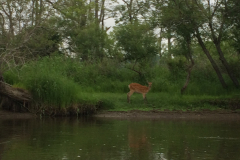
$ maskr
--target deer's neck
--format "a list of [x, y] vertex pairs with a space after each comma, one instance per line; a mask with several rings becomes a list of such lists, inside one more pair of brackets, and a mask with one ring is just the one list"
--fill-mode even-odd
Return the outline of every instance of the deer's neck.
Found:
[[151, 88], [151, 86], [148, 86], [148, 92]]

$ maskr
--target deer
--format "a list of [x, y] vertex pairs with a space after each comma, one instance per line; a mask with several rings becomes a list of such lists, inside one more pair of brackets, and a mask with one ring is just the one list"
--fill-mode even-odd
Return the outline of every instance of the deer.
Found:
[[149, 91], [151, 89], [152, 83], [153, 82], [148, 82], [148, 87], [146, 86], [144, 86], [140, 84], [136, 83], [132, 83], [128, 85], [128, 87], [130, 90], [127, 94], [127, 99], [128, 103], [130, 103], [130, 99], [131, 95], [135, 92], [137, 93], [141, 93], [143, 97], [145, 103], [146, 100], [147, 102], [146, 95]]

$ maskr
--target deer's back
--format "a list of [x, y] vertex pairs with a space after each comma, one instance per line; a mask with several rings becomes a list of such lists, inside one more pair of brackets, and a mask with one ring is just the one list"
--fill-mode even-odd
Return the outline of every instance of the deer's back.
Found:
[[141, 85], [137, 83], [132, 83], [128, 85], [129, 89], [135, 91], [133, 92], [142, 93], [147, 93], [149, 90], [149, 88], [145, 86]]

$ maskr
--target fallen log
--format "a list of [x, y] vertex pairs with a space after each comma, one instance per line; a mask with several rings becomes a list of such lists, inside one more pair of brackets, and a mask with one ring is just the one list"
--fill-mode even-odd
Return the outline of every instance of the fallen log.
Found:
[[51, 104], [48, 105], [43, 103], [37, 103], [39, 102], [33, 100], [31, 95], [27, 90], [20, 88], [13, 87], [13, 86], [8, 84], [1, 81], [0, 82], [0, 110], [5, 110], [24, 113], [25, 112], [29, 112], [35, 115], [40, 114], [40, 115], [53, 116], [75, 116], [92, 114], [96, 113], [97, 109], [101, 108], [104, 102], [100, 101], [95, 105], [87, 104], [70, 104], [69, 106], [63, 107], [63, 108], [57, 105], [55, 106]]
[[19, 88], [14, 87], [8, 84], [1, 81], [0, 82], [0, 95], [5, 96], [15, 101], [24, 102], [22, 103], [28, 102], [32, 100], [32, 96], [31, 95], [27, 90]]

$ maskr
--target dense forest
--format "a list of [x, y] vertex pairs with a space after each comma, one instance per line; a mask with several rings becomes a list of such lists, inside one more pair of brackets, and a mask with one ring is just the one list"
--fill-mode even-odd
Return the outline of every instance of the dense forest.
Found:
[[[143, 109], [157, 108], [162, 110], [167, 109], [176, 109], [176, 106], [185, 106], [184, 110], [189, 110], [197, 106], [214, 104], [222, 99], [219, 105], [225, 107], [229, 101], [236, 107], [239, 98], [240, 60], [240, 0], [2, 0], [0, 4], [0, 77], [3, 82], [11, 85], [15, 88], [28, 91], [34, 99], [28, 110], [42, 113], [48, 108], [49, 114], [55, 114], [56, 107], [65, 112], [68, 106], [78, 114], [85, 106], [95, 110], [96, 106], [109, 109], [131, 107], [127, 103], [128, 84], [136, 82], [146, 86], [148, 81], [152, 82], [152, 87], [148, 95], [148, 103]], [[142, 98], [137, 97], [133, 102], [137, 105], [131, 109], [137, 108], [142, 105]], [[2, 94], [0, 107], [8, 104]], [[106, 26], [111, 20], [116, 24], [112, 26]], [[25, 106], [25, 102], [21, 102], [20, 106]], [[209, 103], [205, 104], [206, 98]]]

